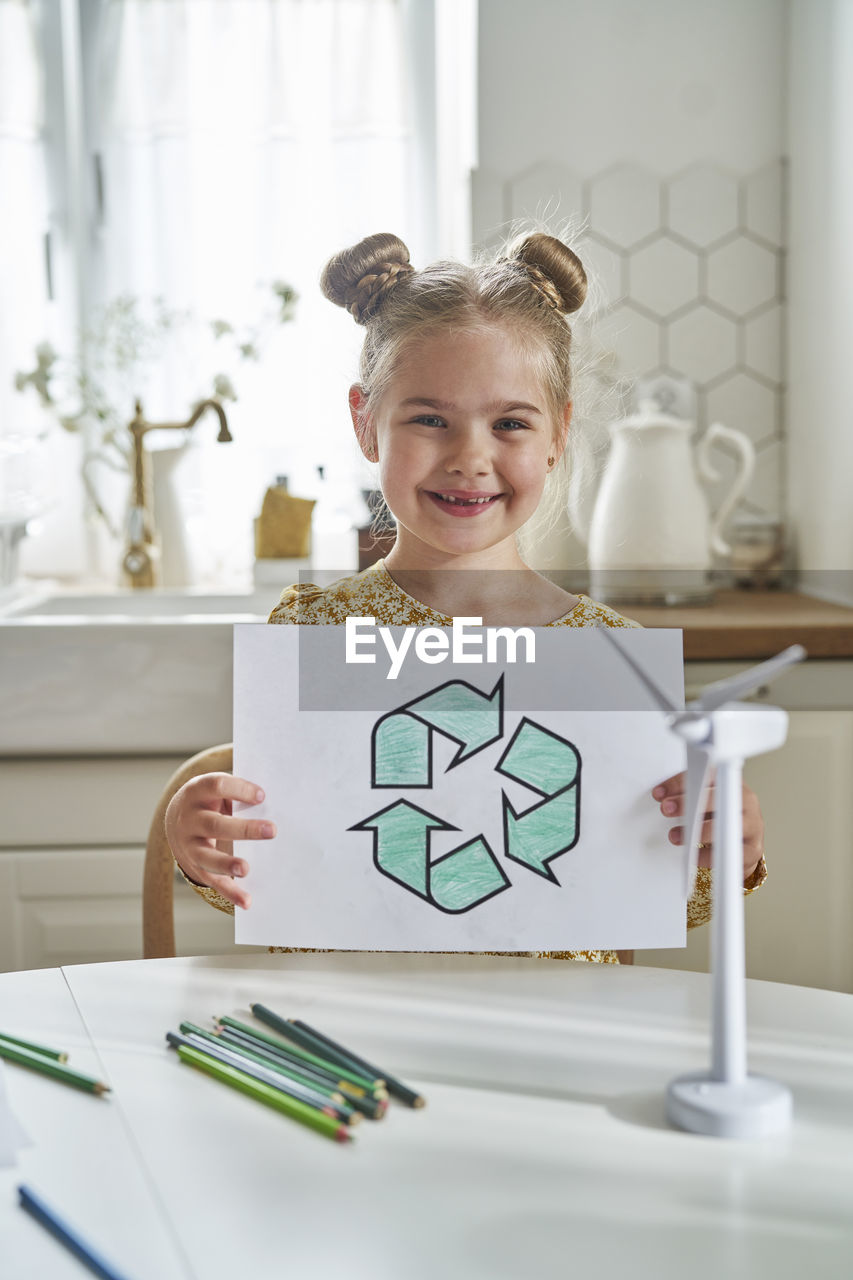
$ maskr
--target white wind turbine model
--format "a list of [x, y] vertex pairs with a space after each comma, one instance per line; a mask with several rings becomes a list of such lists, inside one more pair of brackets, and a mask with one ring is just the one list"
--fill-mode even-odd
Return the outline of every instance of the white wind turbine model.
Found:
[[778, 1081], [747, 1074], [746, 1053], [744, 931], [742, 867], [742, 768], [744, 759], [781, 747], [787, 735], [788, 715], [781, 708], [736, 701], [807, 655], [800, 645], [791, 646], [769, 660], [728, 679], [711, 684], [682, 711], [622, 647], [609, 628], [600, 631], [614, 645], [668, 716], [669, 725], [686, 743], [687, 761], [686, 805], [684, 819], [688, 898], [692, 892], [697, 868], [698, 848], [710, 770], [716, 768], [716, 804], [713, 822], [714, 878], [712, 933], [712, 1060], [710, 1070], [680, 1077], [669, 1083], [666, 1099], [666, 1118], [678, 1128], [714, 1136], [745, 1138], [764, 1136], [783, 1131], [790, 1123], [792, 1108], [790, 1091]]

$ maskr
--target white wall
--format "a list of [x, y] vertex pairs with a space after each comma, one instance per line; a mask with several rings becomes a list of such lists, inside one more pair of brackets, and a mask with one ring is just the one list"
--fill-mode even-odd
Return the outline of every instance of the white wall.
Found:
[[[524, 0], [480, 0], [479, 167], [473, 182], [474, 242], [494, 244], [512, 219], [545, 216], [553, 224], [579, 213], [589, 229], [578, 248], [601, 282], [610, 305], [593, 327], [593, 344], [619, 377], [634, 379], [667, 370], [690, 378], [698, 390], [696, 417], [700, 429], [718, 419], [749, 434], [758, 451], [756, 474], [745, 507], [755, 513], [778, 515], [785, 512], [785, 412], [782, 337], [784, 326], [786, 95], [789, 0]], [[585, 555], [579, 540], [562, 535], [559, 549], [537, 559], [541, 567], [582, 567]], [[712, 507], [719, 504], [734, 467], [722, 458], [722, 480], [710, 493]]]
[[569, 0], [480, 0], [480, 164], [503, 174], [514, 173], [544, 156], [563, 160], [581, 173], [597, 171], [612, 163], [629, 159], [664, 172], [710, 156], [739, 170], [752, 169], [784, 153], [784, 91], [787, 0]]
[[789, 508], [798, 536], [800, 564], [814, 575], [812, 587], [853, 604], [853, 397], [849, 370], [853, 356], [853, 3], [847, 0], [792, 0], [790, 77], [791, 245], [789, 280]]

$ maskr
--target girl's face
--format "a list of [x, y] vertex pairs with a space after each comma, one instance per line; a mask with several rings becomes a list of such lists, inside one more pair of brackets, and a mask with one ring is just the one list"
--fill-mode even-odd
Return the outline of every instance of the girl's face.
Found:
[[359, 440], [366, 455], [379, 459], [383, 495], [399, 526], [393, 557], [401, 568], [439, 567], [454, 561], [461, 567], [517, 568], [521, 565], [514, 534], [536, 512], [548, 472], [563, 450], [572, 408], [567, 404], [562, 422], [556, 423], [531, 361], [502, 327], [442, 334], [411, 345], [374, 413], [363, 416], [364, 401], [360, 388], [352, 388], [350, 401]]

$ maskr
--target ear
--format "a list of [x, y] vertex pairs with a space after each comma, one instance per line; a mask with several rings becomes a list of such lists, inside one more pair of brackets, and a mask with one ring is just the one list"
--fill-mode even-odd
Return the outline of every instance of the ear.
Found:
[[555, 460], [554, 465], [560, 460], [567, 446], [573, 410], [573, 404], [570, 400], [565, 405], [556, 425], [555, 439], [553, 443]]
[[349, 390], [348, 400], [354, 429], [359, 445], [364, 456], [370, 461], [378, 461], [378, 456], [375, 433], [368, 410], [367, 397], [362, 387], [358, 384], [353, 384]]

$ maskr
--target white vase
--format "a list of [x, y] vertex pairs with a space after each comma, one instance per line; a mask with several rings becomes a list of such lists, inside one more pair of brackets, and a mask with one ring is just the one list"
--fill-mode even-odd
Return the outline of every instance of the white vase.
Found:
[[186, 531], [186, 518], [182, 509], [179, 495], [178, 474], [182, 462], [188, 450], [188, 444], [175, 447], [150, 451], [151, 506], [156, 534], [160, 547], [158, 585], [165, 587], [186, 587], [194, 584], [195, 574], [190, 546]]

